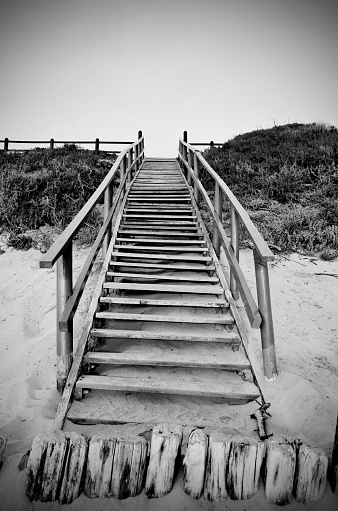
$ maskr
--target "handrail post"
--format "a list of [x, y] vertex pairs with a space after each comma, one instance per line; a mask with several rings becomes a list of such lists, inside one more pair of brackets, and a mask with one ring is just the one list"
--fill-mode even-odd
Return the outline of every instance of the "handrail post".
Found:
[[139, 152], [139, 148], [137, 143], [135, 146], [135, 167], [134, 165], [135, 172], [137, 172], [139, 167], [138, 160]]
[[[230, 209], [231, 223], [231, 243], [233, 251], [238, 262], [239, 260], [239, 220], [238, 215], [235, 209], [231, 203]], [[237, 282], [230, 268], [230, 289], [232, 293], [234, 300], [239, 300], [239, 292], [237, 288]]]
[[52, 137], [50, 140], [50, 150], [53, 150], [54, 148], [54, 140]]
[[[199, 164], [196, 152], [194, 154], [194, 170], [195, 176], [198, 180], [199, 178]], [[199, 190], [196, 182], [195, 181], [194, 188], [194, 194], [195, 200], [197, 205], [199, 205]]]
[[270, 291], [268, 269], [268, 263], [261, 260], [256, 250], [254, 250], [255, 271], [258, 303], [259, 311], [261, 315], [262, 321], [260, 328], [261, 332], [261, 338], [264, 374], [267, 380], [275, 380], [278, 374], [276, 362], [274, 334], [272, 313]]
[[[107, 218], [110, 209], [112, 205], [113, 191], [113, 186], [112, 181], [107, 187], [105, 190], [104, 195], [104, 217], [103, 222]], [[108, 228], [102, 244], [102, 259], [104, 260], [106, 256], [108, 248], [111, 238], [111, 228]]]
[[8, 152], [6, 151], [8, 151], [9, 143], [9, 139], [6, 137], [4, 140], [4, 151]]
[[72, 241], [70, 241], [63, 253], [59, 258], [57, 262], [56, 276], [57, 288], [56, 292], [57, 312], [57, 339], [56, 343], [57, 347], [57, 356], [56, 371], [57, 389], [59, 393], [63, 392], [69, 372], [71, 368], [73, 357], [73, 319], [69, 320], [68, 332], [61, 332], [59, 325], [59, 321], [60, 321], [67, 302], [73, 291], [72, 272]]
[[99, 138], [96, 138], [95, 143], [95, 154], [97, 154], [98, 156], [99, 152]]
[[[192, 152], [189, 148], [188, 151], [188, 164], [191, 169], [192, 167], [192, 163], [193, 159], [192, 156]], [[187, 171], [187, 177], [188, 185], [191, 186], [192, 180], [191, 175], [189, 171]]]
[[128, 165], [130, 168], [130, 182], [133, 178], [133, 175], [134, 169], [131, 167], [133, 162], [133, 149], [131, 148], [128, 152]]
[[[214, 209], [220, 220], [222, 223], [222, 215], [223, 197], [223, 193], [217, 182], [215, 182], [215, 198]], [[218, 257], [220, 253], [220, 239], [218, 231], [218, 230], [215, 223], [214, 225], [213, 234], [213, 245], [216, 253]]]

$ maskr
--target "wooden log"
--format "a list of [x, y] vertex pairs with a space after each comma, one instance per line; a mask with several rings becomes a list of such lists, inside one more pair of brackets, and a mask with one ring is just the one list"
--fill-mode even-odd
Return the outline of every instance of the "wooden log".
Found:
[[119, 499], [123, 499], [138, 495], [142, 490], [144, 483], [148, 452], [148, 444], [146, 440], [138, 437], [137, 441], [129, 441], [117, 439], [110, 439], [100, 435], [94, 435], [91, 439], [89, 445], [87, 464], [87, 470], [84, 491], [87, 497], [93, 498], [98, 497], [114, 497]]
[[150, 456], [146, 479], [145, 490], [146, 495], [150, 498], [163, 496], [170, 492], [173, 486], [176, 461], [181, 443], [182, 439], [182, 426], [176, 426], [172, 427], [164, 425], [154, 427], [152, 435]]
[[207, 459], [206, 472], [204, 486], [204, 497], [210, 501], [219, 501], [227, 498], [226, 479], [226, 473], [230, 450], [231, 444], [231, 440], [223, 435], [215, 433], [215, 434], [210, 435], [209, 440], [208, 455]]
[[84, 437], [76, 433], [69, 433], [60, 432], [48, 434], [38, 435], [33, 441], [32, 447], [27, 466], [26, 495], [31, 500], [39, 500], [43, 502], [59, 500], [62, 503], [69, 503], [79, 496], [82, 490], [83, 475], [87, 451], [87, 444]]
[[296, 463], [296, 454], [294, 445], [286, 440], [282, 439], [280, 440], [267, 440], [267, 450], [265, 472], [265, 495], [268, 502], [279, 505], [284, 505], [289, 504], [292, 500], [292, 496]]
[[323, 495], [325, 491], [328, 463], [328, 459], [324, 451], [315, 447], [310, 447], [303, 444], [299, 448], [297, 454], [297, 461], [294, 491], [295, 499], [299, 502], [304, 504], [312, 500], [319, 500]]
[[8, 439], [5, 437], [0, 436], [0, 468], [2, 463], [4, 454]]
[[203, 491], [206, 465], [206, 459], [208, 451], [208, 437], [204, 431], [196, 429], [192, 431], [189, 437], [188, 445], [183, 463], [184, 467], [183, 482], [183, 488], [185, 492], [193, 498], [198, 499], [201, 497]]
[[265, 446], [264, 442], [250, 438], [231, 437], [231, 446], [228, 463], [226, 484], [228, 493], [231, 499], [235, 500], [251, 498], [258, 490], [258, 486], [261, 468], [265, 452]]
[[332, 465], [331, 484], [333, 493], [337, 496], [338, 496], [338, 418], [337, 416], [337, 421], [335, 435], [333, 450], [332, 455]]

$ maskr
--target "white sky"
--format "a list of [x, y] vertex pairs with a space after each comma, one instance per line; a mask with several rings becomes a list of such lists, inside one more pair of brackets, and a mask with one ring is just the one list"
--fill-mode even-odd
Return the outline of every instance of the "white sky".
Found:
[[98, 137], [102, 140], [135, 140], [139, 129], [144, 132], [146, 156], [176, 156], [179, 136], [187, 129], [189, 140], [223, 142], [240, 133], [290, 122], [323, 122], [338, 126], [338, 2], [325, 0], [12, 0], [2, 3], [0, 15], [0, 138], [42, 140], [52, 138], [66, 140], [90, 140]]

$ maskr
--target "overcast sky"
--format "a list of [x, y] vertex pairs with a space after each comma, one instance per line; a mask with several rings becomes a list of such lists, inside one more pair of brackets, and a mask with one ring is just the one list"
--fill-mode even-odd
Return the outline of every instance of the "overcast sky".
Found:
[[338, 126], [338, 4], [336, 0], [12, 0], [2, 3], [0, 17], [0, 115], [0, 139], [48, 139], [75, 140], [99, 138], [103, 140], [135, 140], [138, 130], [144, 130], [146, 156], [176, 156], [179, 136], [187, 129], [190, 142], [207, 141], [223, 142], [238, 134], [291, 122], [322, 122]]

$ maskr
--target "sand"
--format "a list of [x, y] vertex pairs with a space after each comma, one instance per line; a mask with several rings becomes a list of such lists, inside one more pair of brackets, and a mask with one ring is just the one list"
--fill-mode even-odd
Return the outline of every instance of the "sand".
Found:
[[[268, 431], [276, 435], [284, 435], [291, 439], [299, 438], [310, 445], [321, 447], [331, 455], [338, 408], [338, 261], [326, 262], [292, 253], [286, 257], [280, 257], [269, 267], [279, 376], [275, 382], [266, 382], [262, 373], [259, 332], [248, 329], [250, 358], [266, 401], [271, 402], [271, 417], [267, 423]], [[55, 270], [41, 270], [38, 265], [41, 253], [33, 249], [24, 252], [7, 248], [0, 256], [0, 347], [2, 358], [0, 381], [0, 434], [8, 438], [4, 462], [0, 470], [0, 511], [42, 509], [59, 509], [58, 503], [30, 503], [24, 494], [25, 471], [18, 471], [18, 464], [23, 454], [30, 448], [33, 438], [39, 433], [50, 429], [59, 399], [55, 386]], [[179, 474], [172, 492], [162, 499], [148, 500], [144, 495], [124, 501], [99, 499], [90, 500], [82, 496], [64, 509], [83, 510], [115, 509], [120, 510], [176, 510], [214, 509], [262, 510], [275, 508], [265, 501], [263, 487], [251, 500], [238, 502], [229, 500], [219, 503], [210, 503], [204, 500], [195, 501], [183, 493], [182, 478]], [[331, 510], [338, 509], [338, 500], [328, 487], [324, 496], [319, 503], [313, 502], [305, 506], [293, 502], [287, 509]], [[243, 250], [239, 256], [250, 286], [254, 289], [253, 259], [251, 250]], [[88, 293], [84, 298], [75, 326], [75, 338], [80, 330], [85, 311], [90, 299]], [[88, 251], [77, 249], [74, 254], [74, 273], [78, 273]], [[95, 264], [95, 272], [99, 272], [99, 264]]]

